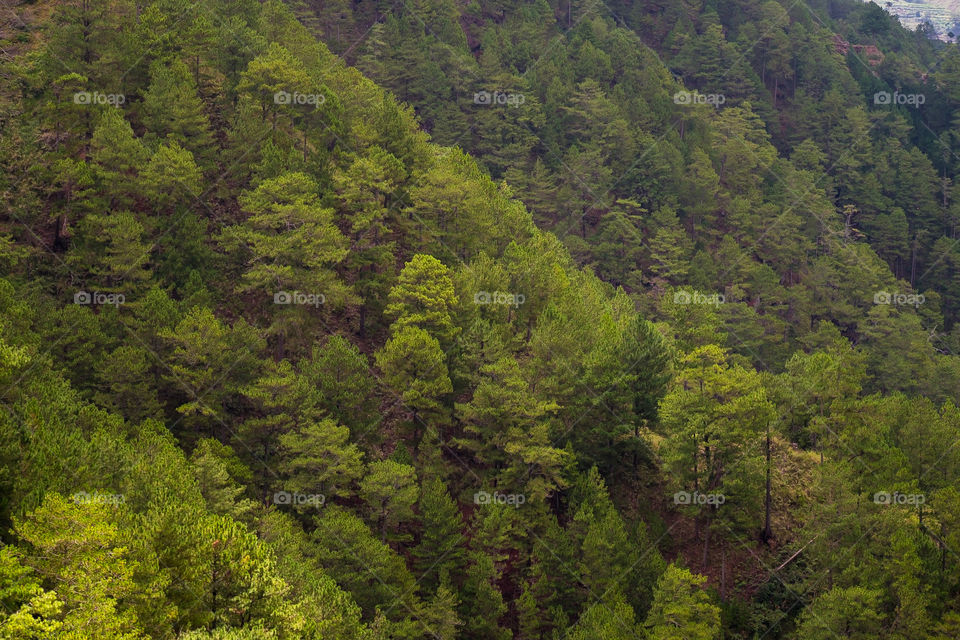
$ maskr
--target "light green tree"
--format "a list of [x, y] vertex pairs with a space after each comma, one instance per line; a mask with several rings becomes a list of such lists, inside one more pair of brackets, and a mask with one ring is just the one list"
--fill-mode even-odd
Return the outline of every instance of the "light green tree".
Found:
[[383, 380], [404, 406], [412, 412], [409, 426], [412, 430], [415, 442], [419, 441], [422, 424], [437, 426], [445, 424], [448, 419], [448, 410], [445, 403], [447, 397], [453, 390], [447, 369], [443, 352], [437, 339], [416, 326], [407, 326], [392, 337], [375, 356], [377, 365], [383, 373]]
[[[415, 469], [411, 466], [387, 459], [380, 461], [372, 462], [368, 467], [366, 474], [360, 483], [360, 494], [366, 503], [372, 518], [380, 532], [382, 542], [387, 542], [387, 528], [394, 530], [400, 525], [414, 519], [413, 507], [417, 502], [420, 492], [417, 482]], [[395, 533], [392, 537], [396, 540], [403, 538]]]
[[654, 594], [654, 601], [644, 624], [649, 640], [715, 640], [721, 636], [720, 609], [710, 601], [709, 597], [701, 588], [707, 577], [691, 573], [686, 569], [670, 564], [658, 581]]
[[884, 621], [879, 609], [879, 592], [858, 586], [848, 588], [836, 587], [816, 598], [803, 613], [798, 631], [799, 637], [810, 640], [823, 640], [839, 637], [861, 640], [879, 637], [884, 626]]
[[392, 334], [399, 334], [404, 328], [412, 326], [420, 328], [436, 338], [442, 348], [449, 349], [460, 329], [454, 325], [453, 314], [459, 300], [455, 292], [449, 269], [433, 256], [418, 253], [404, 267], [399, 276], [398, 282], [389, 292], [389, 303], [384, 312], [387, 317], [395, 318], [390, 326]]
[[211, 168], [216, 151], [215, 143], [210, 130], [209, 120], [204, 110], [204, 106], [197, 94], [195, 79], [181, 60], [165, 61], [158, 60], [150, 67], [151, 84], [144, 95], [142, 110], [144, 123], [150, 135], [165, 141], [169, 140], [192, 152], [198, 163], [205, 170]]
[[52, 492], [46, 496], [41, 506], [21, 519], [15, 520], [15, 532], [26, 544], [25, 560], [45, 579], [57, 584], [57, 594], [63, 601], [64, 613], [59, 633], [67, 638], [76, 633], [95, 640], [136, 640], [147, 637], [141, 631], [135, 609], [130, 606], [130, 599], [137, 595], [138, 587], [135, 577], [140, 568], [136, 559], [130, 557], [128, 542], [117, 524], [119, 507], [114, 505], [70, 501]]
[[168, 212], [192, 204], [201, 193], [202, 181], [201, 171], [195, 162], [192, 153], [178, 144], [175, 140], [158, 147], [140, 174], [140, 182], [142, 191], [153, 204], [161, 211]]

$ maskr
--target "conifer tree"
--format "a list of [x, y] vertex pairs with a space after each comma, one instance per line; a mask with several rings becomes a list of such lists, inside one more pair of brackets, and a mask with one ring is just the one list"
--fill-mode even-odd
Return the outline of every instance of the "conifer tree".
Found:
[[414, 326], [407, 326], [394, 335], [375, 356], [377, 365], [383, 373], [383, 379], [393, 394], [402, 404], [402, 409], [412, 412], [409, 425], [414, 437], [414, 443], [418, 442], [424, 424], [440, 427], [447, 423], [449, 414], [445, 399], [453, 390], [448, 374], [444, 356], [438, 341], [424, 330]]
[[692, 640], [716, 640], [721, 635], [720, 608], [711, 603], [709, 596], [701, 589], [706, 577], [692, 574], [689, 570], [670, 564], [659, 580], [654, 593], [654, 601], [644, 623], [649, 639], [666, 640], [679, 637], [688, 638]]
[[181, 60], [167, 61], [157, 60], [150, 68], [151, 81], [143, 100], [143, 119], [149, 135], [167, 143], [175, 142], [192, 153], [202, 170], [207, 171], [211, 168], [216, 152], [214, 140], [210, 130], [209, 120], [204, 110], [204, 106], [197, 94], [196, 80]]
[[441, 477], [434, 475], [423, 480], [418, 507], [420, 518], [421, 532], [419, 542], [412, 552], [415, 559], [414, 565], [418, 579], [426, 592], [431, 592], [438, 588], [442, 575], [457, 576], [462, 574], [465, 560], [464, 537], [462, 533], [464, 525], [456, 503], [450, 496]]

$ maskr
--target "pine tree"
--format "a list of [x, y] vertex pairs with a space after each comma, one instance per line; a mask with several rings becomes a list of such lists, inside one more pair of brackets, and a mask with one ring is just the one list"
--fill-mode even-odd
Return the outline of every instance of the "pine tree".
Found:
[[416, 473], [413, 467], [388, 459], [371, 463], [360, 483], [360, 495], [366, 502], [372, 518], [380, 532], [382, 542], [387, 542], [388, 529], [392, 530], [391, 540], [402, 540], [406, 537], [396, 532], [398, 526], [413, 519], [413, 507], [419, 498], [419, 488], [417, 484]]
[[457, 629], [461, 623], [456, 611], [459, 601], [457, 594], [445, 576], [443, 582], [439, 587], [429, 603], [425, 604], [417, 616], [418, 621], [431, 636], [440, 640], [453, 640], [458, 636]]
[[441, 576], [445, 573], [451, 576], [462, 575], [465, 561], [464, 537], [462, 533], [464, 526], [456, 502], [451, 498], [443, 481], [439, 476], [434, 475], [425, 479], [420, 492], [419, 507], [421, 531], [419, 542], [412, 552], [418, 580], [427, 593], [435, 591], [440, 584]]
[[668, 284], [680, 284], [685, 281], [688, 273], [688, 263], [693, 247], [675, 212], [671, 208], [666, 207], [656, 211], [652, 216], [652, 236], [649, 241], [651, 265], [650, 271]]
[[130, 206], [139, 192], [136, 175], [147, 163], [148, 154], [140, 140], [135, 137], [131, 127], [119, 109], [108, 109], [103, 111], [97, 127], [94, 131], [90, 146], [90, 157], [103, 189], [110, 197], [110, 208]]
[[382, 148], [374, 147], [364, 155], [355, 159], [345, 171], [334, 174], [333, 180], [342, 208], [349, 218], [351, 247], [345, 263], [346, 270], [353, 278], [352, 285], [364, 302], [360, 309], [360, 334], [365, 334], [367, 313], [379, 318], [389, 281], [393, 274], [393, 261], [388, 259], [394, 249], [394, 241], [390, 239], [390, 210], [401, 197], [399, 192], [402, 181], [407, 177], [402, 162]]
[[564, 458], [564, 451], [551, 446], [548, 434], [548, 421], [550, 413], [558, 409], [558, 405], [537, 399], [522, 374], [519, 366], [514, 358], [506, 357], [481, 369], [482, 376], [470, 403], [457, 406], [458, 418], [464, 425], [464, 437], [457, 440], [458, 444], [473, 453], [480, 462], [503, 471], [502, 485], [521, 487], [518, 483], [525, 482], [524, 490], [531, 494], [531, 499], [542, 499], [563, 484], [560, 472]]
[[629, 605], [625, 603], [619, 593], [604, 594], [600, 601], [594, 602], [586, 609], [570, 630], [569, 637], [574, 640], [628, 640], [633, 638], [640, 637], [639, 629], [635, 622], [635, 614]]
[[226, 404], [242, 387], [251, 382], [259, 365], [257, 355], [265, 346], [254, 328], [241, 319], [232, 326], [226, 325], [207, 308], [197, 307], [189, 311], [173, 330], [163, 330], [160, 335], [172, 348], [169, 367], [165, 377], [176, 391], [176, 401], [182, 401], [176, 408], [189, 425], [211, 429], [225, 424], [228, 417]]
[[337, 497], [345, 498], [353, 494], [352, 484], [363, 474], [362, 455], [356, 445], [349, 441], [349, 431], [328, 418], [317, 422], [307, 421], [294, 430], [280, 435], [279, 440], [282, 456], [280, 471], [287, 479], [283, 485], [290, 490], [307, 494], [320, 493], [330, 499]]
[[85, 217], [78, 227], [78, 239], [68, 258], [69, 263], [87, 273], [91, 284], [106, 292], [122, 293], [132, 301], [141, 291], [151, 276], [149, 266], [151, 247], [143, 241], [144, 227], [133, 214], [127, 211], [121, 211], [105, 214], [91, 214]]
[[448, 421], [449, 411], [446, 405], [446, 399], [453, 390], [439, 342], [425, 331], [415, 326], [407, 326], [392, 337], [375, 356], [377, 365], [383, 373], [383, 380], [397, 399], [402, 403], [402, 407], [413, 413], [409, 425], [412, 431], [415, 445], [419, 440], [422, 425], [441, 427]]
[[377, 606], [390, 605], [386, 613], [392, 621], [402, 620], [419, 606], [415, 578], [410, 574], [402, 557], [372, 534], [367, 525], [349, 510], [336, 505], [326, 505], [315, 519], [316, 528], [313, 533], [316, 555], [322, 567], [345, 589], [350, 592], [363, 611], [365, 618], [372, 619]]
[[435, 338], [444, 349], [449, 349], [460, 329], [454, 325], [452, 315], [459, 301], [454, 289], [448, 268], [432, 256], [418, 253], [404, 267], [399, 276], [398, 283], [390, 290], [389, 303], [384, 312], [386, 316], [394, 318], [390, 328], [393, 334], [397, 334], [407, 327], [417, 327], [425, 331]]
[[0, 612], [0, 636], [12, 640], [53, 640], [58, 637], [63, 624], [59, 619], [63, 606], [55, 591], [47, 591], [42, 588], [40, 581], [31, 568], [21, 564], [20, 551], [15, 547], [7, 545], [0, 552], [0, 591], [3, 595], [3, 608]]
[[176, 142], [170, 142], [159, 147], [141, 172], [140, 177], [142, 191], [147, 197], [161, 212], [168, 213], [192, 204], [201, 193], [202, 187], [202, 176], [191, 152], [183, 148]]
[[209, 510], [215, 514], [227, 516], [239, 520], [244, 520], [255, 506], [252, 500], [243, 497], [244, 489], [230, 475], [227, 463], [223, 458], [225, 446], [214, 440], [204, 438], [198, 444], [191, 456], [191, 462], [199, 487]]
[[[321, 306], [337, 308], [357, 301], [356, 296], [333, 269], [348, 253], [347, 240], [334, 223], [332, 210], [322, 206], [318, 196], [318, 186], [314, 179], [303, 173], [288, 173], [274, 179], [264, 181], [254, 191], [245, 193], [240, 199], [240, 204], [250, 215], [243, 224], [227, 228], [221, 238], [221, 244], [226, 249], [244, 248], [249, 256], [238, 291], [258, 293], [264, 301], [270, 300], [286, 305], [282, 312], [277, 313], [270, 331], [284, 338], [294, 334], [294, 329], [307, 323]], [[297, 303], [293, 298], [297, 293], [313, 297], [314, 307]]]
[[334, 335], [329, 337], [323, 345], [315, 344], [310, 358], [302, 360], [299, 366], [306, 381], [317, 389], [323, 407], [338, 422], [349, 427], [354, 438], [365, 443], [376, 438], [371, 428], [379, 421], [378, 404], [374, 394], [376, 383], [366, 356], [351, 342], [343, 336]]
[[823, 640], [841, 634], [855, 640], [864, 640], [877, 637], [884, 627], [883, 618], [878, 608], [880, 592], [862, 587], [856, 586], [848, 588], [836, 587], [820, 596], [809, 605], [809, 609], [803, 615], [798, 632], [803, 637], [812, 640]]
[[59, 634], [83, 634], [94, 640], [111, 638], [130, 640], [142, 638], [135, 609], [130, 606], [129, 598], [136, 592], [135, 576], [140, 568], [137, 561], [129, 556], [128, 543], [117, 524], [116, 507], [106, 504], [90, 504], [68, 501], [56, 493], [48, 494], [39, 508], [14, 522], [17, 533], [28, 546], [26, 558], [44, 578], [57, 583], [56, 595], [63, 600], [64, 614]]
[[241, 628], [252, 623], [263, 622], [270, 626], [282, 622], [289, 613], [291, 606], [287, 599], [291, 588], [278, 574], [271, 549], [241, 524], [227, 517], [210, 515], [197, 525], [204, 542], [200, 563], [206, 579], [202, 600], [211, 618], [210, 627]]
[[120, 345], [97, 364], [98, 379], [102, 382], [101, 390], [95, 395], [100, 403], [116, 411], [130, 421], [137, 423], [148, 418], [161, 418], [161, 407], [156, 388], [156, 380], [152, 370], [155, 365], [155, 356], [138, 345]]
[[178, 59], [171, 62], [158, 60], [150, 68], [150, 85], [143, 98], [143, 120], [149, 135], [170, 144], [174, 142], [192, 153], [201, 169], [206, 172], [212, 168], [216, 148], [204, 106], [197, 94], [196, 82], [185, 64]]
[[720, 608], [711, 603], [709, 596], [701, 588], [707, 577], [692, 574], [689, 570], [670, 564], [658, 582], [654, 592], [654, 601], [644, 625], [647, 630], [647, 636], [653, 640], [668, 640], [680, 637], [692, 640], [715, 640], [721, 637]]
[[470, 556], [464, 584], [461, 588], [462, 597], [461, 618], [463, 622], [462, 637], [468, 640], [510, 640], [512, 633], [499, 625], [499, 619], [507, 612], [507, 606], [496, 583], [499, 577], [492, 558], [482, 551], [472, 551]]

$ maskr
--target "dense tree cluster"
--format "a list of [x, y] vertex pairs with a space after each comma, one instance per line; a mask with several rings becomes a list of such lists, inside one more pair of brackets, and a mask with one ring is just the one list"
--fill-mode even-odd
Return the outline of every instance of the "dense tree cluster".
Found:
[[[718, 318], [727, 335], [724, 345], [764, 369], [780, 371], [795, 349], [825, 319], [837, 325], [857, 345], [873, 354], [869, 389], [954, 397], [960, 382], [956, 325], [960, 304], [956, 186], [958, 169], [955, 118], [960, 106], [960, 49], [929, 40], [927, 32], [909, 33], [871, 2], [792, 3], [775, 1], [593, 2], [542, 0], [509, 5], [487, 0], [466, 4], [440, 0], [430, 6], [407, 2], [388, 9], [372, 3], [307, 2], [299, 8], [315, 32], [365, 73], [412, 105], [436, 143], [459, 146], [475, 155], [495, 180], [505, 180], [531, 211], [538, 225], [558, 235], [578, 263], [637, 297], [648, 316], [672, 321], [671, 310], [659, 302], [672, 297], [671, 287], [687, 286], [726, 296]], [[925, 296], [922, 309], [905, 305], [870, 316], [876, 292]], [[874, 364], [888, 357], [892, 348], [915, 351], [906, 376], [891, 375]]]
[[[852, 3], [708, 2], [419, 2], [398, 4], [232, 0], [42, 0], [13, 7], [0, 74], [0, 639], [56, 638], [573, 640], [874, 637], [943, 640], [960, 634], [960, 340], [953, 110], [960, 108], [960, 52], [905, 32], [881, 11]], [[926, 94], [925, 112], [873, 103], [875, 91]], [[834, 34], [884, 51], [882, 63], [837, 53]]]

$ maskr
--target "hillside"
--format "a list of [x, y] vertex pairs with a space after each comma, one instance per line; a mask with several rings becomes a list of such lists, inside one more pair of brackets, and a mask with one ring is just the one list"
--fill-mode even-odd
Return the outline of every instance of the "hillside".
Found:
[[946, 640], [960, 635], [960, 282], [953, 122], [960, 105], [960, 49], [913, 34], [862, 3], [652, 2], [294, 2], [243, 0], [42, 0], [13, 4], [0, 27], [0, 639], [662, 640], [888, 638]]

